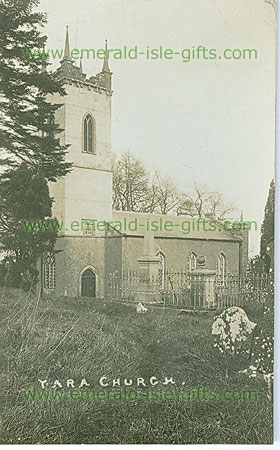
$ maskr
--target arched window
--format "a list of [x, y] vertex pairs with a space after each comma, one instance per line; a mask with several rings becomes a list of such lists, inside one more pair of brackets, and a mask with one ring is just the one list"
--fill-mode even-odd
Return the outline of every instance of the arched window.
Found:
[[189, 271], [193, 271], [193, 270], [197, 269], [197, 256], [193, 251], [189, 256], [189, 257], [188, 261]]
[[158, 252], [157, 255], [160, 259], [159, 264], [159, 280], [160, 288], [163, 289], [164, 289], [165, 273], [165, 256], [162, 252]]
[[52, 253], [48, 252], [45, 257], [44, 268], [44, 287], [47, 289], [54, 289], [55, 287], [55, 257]]
[[220, 281], [224, 281], [225, 280], [226, 272], [226, 258], [224, 254], [222, 253], [221, 252], [218, 256], [217, 265], [217, 275]]
[[94, 123], [92, 116], [88, 113], [84, 119], [83, 126], [83, 151], [87, 153], [91, 153], [93, 154], [95, 153], [94, 144], [95, 144], [94, 139], [95, 130]]

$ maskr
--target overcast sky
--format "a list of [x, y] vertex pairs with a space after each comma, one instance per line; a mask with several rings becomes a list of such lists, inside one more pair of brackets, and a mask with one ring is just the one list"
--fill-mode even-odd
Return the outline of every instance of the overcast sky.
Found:
[[[217, 48], [219, 55], [226, 48], [244, 48], [257, 49], [258, 60], [194, 60], [183, 63], [179, 54], [172, 60], [148, 60], [143, 56], [133, 60], [110, 59], [110, 67], [113, 73], [112, 151], [119, 154], [128, 149], [147, 165], [173, 177], [180, 188], [187, 191], [194, 180], [198, 183], [207, 184], [210, 189], [222, 192], [226, 200], [244, 211], [244, 220], [256, 220], [260, 229], [270, 181], [274, 175], [274, 86], [275, 82], [274, 53], [275, 28], [273, 8], [262, 0], [79, 0], [41, 0], [40, 9], [48, 13], [48, 23], [44, 31], [49, 37], [48, 48], [62, 48], [64, 44], [65, 26], [69, 24], [71, 48], [102, 48], [107, 37], [110, 48], [138, 47], [143, 51], [161, 46], [177, 51], [202, 45], [209, 49]], [[101, 70], [102, 61], [84, 60], [84, 71], [90, 76]], [[251, 255], [259, 250], [259, 233], [251, 232]]]

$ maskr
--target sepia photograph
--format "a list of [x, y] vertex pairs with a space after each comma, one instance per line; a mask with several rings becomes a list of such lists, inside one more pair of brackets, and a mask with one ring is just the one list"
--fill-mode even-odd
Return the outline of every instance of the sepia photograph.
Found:
[[1, 368], [0, 445], [47, 444], [259, 444], [274, 444], [273, 398], [274, 378], [274, 281], [276, 34], [276, 0], [79, 0], [0, 0], [0, 139], [1, 157], [0, 180], [0, 296], [1, 300], [0, 355]]

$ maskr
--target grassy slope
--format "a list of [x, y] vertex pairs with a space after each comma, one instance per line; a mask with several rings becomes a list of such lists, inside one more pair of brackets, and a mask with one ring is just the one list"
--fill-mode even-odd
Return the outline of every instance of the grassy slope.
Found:
[[[5, 293], [2, 298], [4, 323], [2, 335], [5, 352], [5, 369], [1, 385], [7, 387], [7, 401], [3, 416], [2, 443], [269, 443], [272, 439], [272, 411], [262, 383], [257, 379], [250, 380], [237, 373], [238, 362], [226, 379], [223, 355], [218, 354], [211, 346], [211, 325], [213, 313], [198, 317], [179, 315], [177, 311], [151, 307], [147, 315], [137, 316], [134, 307], [97, 300], [51, 298], [41, 299], [37, 305], [37, 298], [14, 290]], [[98, 388], [97, 381], [102, 374], [112, 378], [146, 376], [156, 375], [160, 380], [167, 376], [173, 376], [177, 383], [177, 389], [184, 380], [186, 388], [206, 387], [221, 392], [227, 389], [257, 389], [259, 393], [258, 401], [194, 401], [188, 404], [179, 399], [165, 401], [148, 401], [144, 399], [132, 401], [110, 401], [92, 400], [74, 401], [67, 398], [54, 401], [25, 401], [23, 394], [24, 389], [39, 389], [38, 379], [48, 378], [53, 382], [56, 378], [62, 382], [71, 377], [78, 383], [84, 377]]]

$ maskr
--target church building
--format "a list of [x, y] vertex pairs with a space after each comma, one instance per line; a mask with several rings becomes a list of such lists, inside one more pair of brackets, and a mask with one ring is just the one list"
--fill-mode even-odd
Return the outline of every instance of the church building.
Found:
[[[205, 220], [216, 224], [215, 230], [207, 231], [201, 226], [199, 230], [192, 229], [184, 233], [186, 220], [191, 224], [198, 220], [182, 216], [163, 215], [112, 210], [112, 167], [111, 122], [112, 77], [106, 53], [101, 72], [89, 77], [83, 72], [81, 64], [77, 67], [71, 57], [68, 32], [67, 28], [64, 55], [56, 74], [62, 82], [67, 94], [63, 97], [57, 94], [50, 96], [49, 101], [62, 105], [56, 112], [55, 120], [64, 131], [59, 135], [63, 145], [70, 144], [66, 158], [73, 163], [72, 171], [55, 183], [50, 183], [50, 195], [54, 198], [53, 214], [63, 226], [56, 243], [56, 253], [44, 255], [42, 275], [44, 292], [76, 297], [82, 296], [102, 298], [106, 296], [108, 283], [112, 274], [120, 274], [130, 270], [136, 272], [145, 266], [153, 265], [153, 273], [158, 273], [160, 289], [164, 289], [164, 273], [169, 270], [179, 270], [196, 271], [200, 265], [209, 270], [216, 271], [218, 276], [223, 277], [227, 274], [241, 275], [245, 271], [248, 258], [248, 230], [233, 231], [211, 217]], [[172, 223], [169, 227], [164, 224], [168, 221]]]

